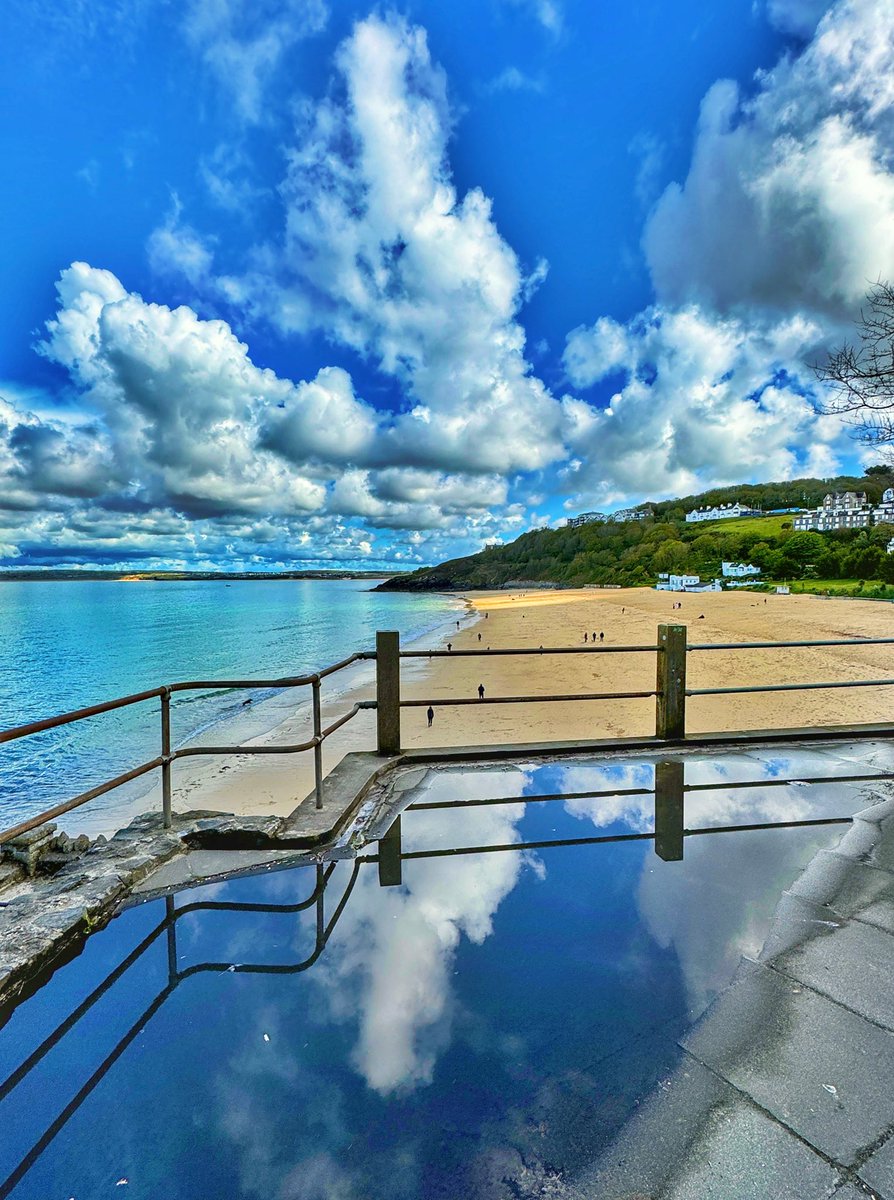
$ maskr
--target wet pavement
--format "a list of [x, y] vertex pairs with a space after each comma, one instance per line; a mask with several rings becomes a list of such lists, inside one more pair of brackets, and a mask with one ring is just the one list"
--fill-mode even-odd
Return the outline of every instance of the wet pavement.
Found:
[[894, 806], [889, 799], [894, 747], [865, 744], [680, 755], [685, 794], [654, 796], [661, 755], [419, 771], [397, 791], [378, 810], [375, 840], [354, 835], [333, 856], [147, 901], [126, 910], [8, 1017], [0, 1033], [0, 1197], [275, 1197], [281, 1200], [377, 1198], [662, 1197], [839, 1197], [894, 1196], [894, 1040], [889, 981], [894, 955]]

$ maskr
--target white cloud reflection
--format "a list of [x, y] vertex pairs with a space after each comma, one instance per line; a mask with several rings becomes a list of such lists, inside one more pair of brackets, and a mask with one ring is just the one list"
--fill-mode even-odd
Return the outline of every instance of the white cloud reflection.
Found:
[[[362, 867], [353, 895], [314, 974], [334, 1018], [358, 1023], [358, 1034], [351, 1061], [370, 1087], [384, 1095], [430, 1082], [438, 1056], [449, 1042], [452, 1012], [451, 969], [462, 937], [479, 946], [492, 932], [494, 915], [525, 869], [534, 862], [529, 855], [509, 852], [404, 863], [402, 887], [380, 890], [374, 868]], [[440, 845], [516, 844], [522, 840], [517, 828], [526, 808], [523, 802], [464, 811], [460, 823], [454, 810], [406, 814], [403, 819], [403, 851], [433, 848]], [[514, 772], [483, 772], [463, 781], [486, 796], [517, 796], [524, 788], [527, 776]], [[440, 778], [426, 783], [425, 798], [431, 799]]]

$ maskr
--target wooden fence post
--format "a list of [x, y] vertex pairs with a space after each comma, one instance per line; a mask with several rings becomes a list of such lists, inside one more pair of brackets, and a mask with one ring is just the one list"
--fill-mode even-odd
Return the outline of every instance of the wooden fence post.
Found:
[[669, 625], [663, 624], [658, 626], [658, 638], [656, 704], [656, 736], [664, 740], [678, 740], [685, 738], [686, 676], [686, 658], [687, 630], [685, 625]]
[[395, 631], [378, 631], [376, 635], [376, 685], [377, 707], [377, 750], [379, 755], [390, 756], [400, 753], [400, 676], [399, 633]]

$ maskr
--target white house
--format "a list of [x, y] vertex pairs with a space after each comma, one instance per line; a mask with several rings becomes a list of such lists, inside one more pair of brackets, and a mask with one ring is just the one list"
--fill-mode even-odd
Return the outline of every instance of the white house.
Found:
[[607, 519], [606, 515], [600, 512], [586, 512], [577, 516], [567, 518], [566, 522], [566, 526], [571, 528], [578, 527], [587, 523], [596, 522], [605, 522]]
[[888, 543], [886, 549], [887, 553], [890, 554], [894, 553], [894, 538], [891, 538]]
[[741, 517], [763, 515], [758, 512], [739, 502], [735, 503], [693, 510], [686, 514], [685, 519], [688, 523], [726, 519]]
[[723, 561], [721, 565], [722, 569], [722, 576], [725, 578], [741, 578], [759, 576], [762, 570], [758, 567], [750, 564]]
[[700, 587], [700, 576], [694, 575], [661, 573], [655, 590], [666, 590], [678, 592], [693, 590], [704, 590], [704, 586]]

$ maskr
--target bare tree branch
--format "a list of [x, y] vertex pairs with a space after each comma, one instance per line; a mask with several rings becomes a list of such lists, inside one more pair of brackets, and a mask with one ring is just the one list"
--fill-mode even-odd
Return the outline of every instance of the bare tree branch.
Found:
[[[870, 288], [858, 322], [859, 345], [846, 343], [831, 353], [825, 364], [813, 367], [817, 378], [829, 387], [829, 399], [817, 406], [821, 414], [843, 416], [854, 428], [857, 439], [865, 444], [886, 448], [894, 442], [894, 287], [881, 279]], [[894, 458], [894, 449], [887, 451], [888, 457]]]

